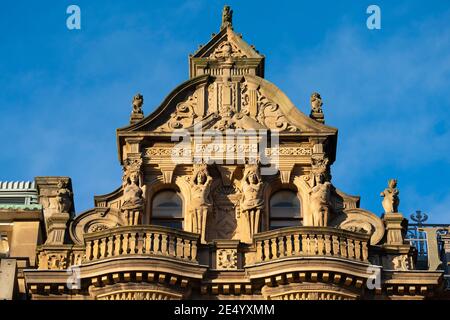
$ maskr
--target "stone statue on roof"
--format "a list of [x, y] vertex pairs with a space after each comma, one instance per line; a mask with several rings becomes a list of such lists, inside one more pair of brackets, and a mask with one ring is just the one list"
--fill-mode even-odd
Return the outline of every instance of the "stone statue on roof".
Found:
[[231, 28], [232, 24], [232, 16], [233, 12], [230, 7], [231, 6], [225, 5], [222, 12], [222, 20], [221, 29], [223, 29], [230, 26]]

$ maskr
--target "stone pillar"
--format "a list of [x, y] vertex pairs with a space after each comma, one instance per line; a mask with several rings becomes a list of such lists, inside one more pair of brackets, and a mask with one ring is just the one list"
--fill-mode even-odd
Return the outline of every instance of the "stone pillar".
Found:
[[14, 296], [16, 284], [16, 270], [17, 272], [16, 263], [16, 259], [0, 259], [0, 300], [13, 300]]
[[36, 177], [35, 179], [39, 196], [39, 201], [42, 206], [47, 234], [46, 244], [63, 244], [68, 221], [74, 216], [74, 211], [73, 196], [71, 180], [69, 177]]
[[384, 222], [386, 227], [386, 245], [392, 245], [396, 246], [400, 245], [404, 245], [404, 236], [406, 232], [407, 221], [401, 213], [385, 213], [383, 217]]
[[449, 229], [449, 233], [441, 236], [441, 240], [443, 241], [443, 246], [445, 258], [446, 267], [443, 269], [446, 269], [447, 273], [450, 273], [450, 231]]
[[47, 239], [45, 244], [53, 244], [51, 245], [59, 244], [63, 244], [64, 242], [66, 230], [68, 225], [67, 224], [71, 216], [67, 213], [56, 213], [47, 219], [47, 223], [48, 227], [47, 232]]

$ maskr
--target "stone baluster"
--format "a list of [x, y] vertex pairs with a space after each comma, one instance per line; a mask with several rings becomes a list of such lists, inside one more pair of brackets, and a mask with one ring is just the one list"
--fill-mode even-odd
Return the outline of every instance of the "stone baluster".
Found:
[[100, 259], [102, 259], [106, 257], [106, 244], [107, 238], [105, 237], [106, 238], [101, 238], [100, 241]]
[[361, 247], [360, 242], [359, 240], [355, 240], [355, 249], [354, 247], [355, 253], [355, 258], [356, 260], [360, 260], [361, 258]]
[[184, 242], [183, 251], [184, 249], [183, 254], [183, 258], [185, 259], [189, 259], [190, 255], [191, 247], [191, 241], [185, 239]]
[[270, 256], [270, 240], [264, 240], [264, 261], [268, 261], [271, 257]]
[[367, 243], [368, 242], [364, 241], [362, 243], [362, 261], [368, 261], [368, 248]]
[[277, 243], [276, 238], [272, 238], [274, 239], [271, 239], [271, 248], [272, 258], [276, 258], [278, 257], [277, 250]]
[[301, 237], [297, 234], [295, 234], [294, 237], [294, 255], [296, 255], [300, 254], [301, 250], [301, 246], [299, 237]]
[[318, 243], [317, 236], [313, 234], [311, 234], [309, 235], [310, 239], [310, 254], [315, 255], [317, 255], [318, 247]]
[[138, 232], [137, 235], [137, 254], [143, 254], [144, 246], [144, 242], [145, 238], [144, 237], [144, 233], [140, 232]]
[[162, 236], [161, 245], [161, 254], [166, 255], [168, 255], [168, 249], [167, 245], [168, 247], [167, 235], [165, 234], [160, 235]]
[[325, 255], [331, 255], [331, 244], [330, 235], [326, 234], [325, 236], [324, 234], [325, 242]]
[[113, 256], [114, 244], [114, 240], [113, 242], [114, 237], [112, 235], [108, 237], [108, 243], [106, 256], [108, 257]]
[[99, 240], [97, 239], [93, 241], [93, 259], [91, 260], [97, 260], [99, 256]]
[[178, 237], [176, 239], [176, 257], [181, 258], [183, 257], [183, 247], [182, 238]]
[[256, 261], [259, 262], [264, 261], [263, 256], [262, 241], [257, 241], [256, 244]]
[[117, 234], [113, 237], [115, 238], [114, 245], [114, 256], [119, 256], [121, 253], [122, 244], [121, 241], [121, 235], [119, 234]]
[[293, 247], [292, 242], [292, 235], [290, 234], [286, 236], [286, 255], [288, 256], [292, 256]]
[[136, 233], [134, 232], [132, 232], [130, 237], [129, 240], [130, 254], [135, 254], [136, 252]]
[[340, 239], [340, 252], [342, 257], [345, 258], [347, 257], [347, 243], [346, 238], [345, 238], [341, 236]]
[[168, 236], [169, 242], [168, 241], [169, 245], [169, 254], [170, 256], [174, 256], [176, 255], [175, 248], [175, 244], [174, 237], [170, 235]]
[[194, 240], [192, 243], [191, 256], [191, 261], [197, 261], [197, 241]]
[[339, 254], [339, 245], [338, 236], [333, 235], [332, 238], [332, 243], [333, 251], [332, 255], [334, 256], [338, 256]]
[[302, 237], [301, 244], [301, 253], [303, 254], [307, 254], [309, 253], [309, 249], [307, 236], [306, 234], [302, 234], [301, 237]]
[[318, 251], [318, 255], [323, 255], [324, 247], [324, 242], [323, 235], [317, 235], [317, 241]]
[[347, 238], [348, 257], [351, 259], [354, 259], [355, 256], [354, 251], [354, 244], [353, 239]]
[[128, 254], [129, 250], [129, 235], [130, 234], [126, 233], [124, 235], [123, 233], [122, 250], [122, 254], [124, 255]]
[[278, 237], [278, 257], [284, 257], [285, 255], [285, 247], [284, 238], [285, 237], [282, 236]]
[[86, 246], [85, 257], [86, 261], [91, 261], [92, 255], [92, 241], [88, 241], [86, 242]]
[[146, 232], [145, 234], [144, 251], [145, 254], [150, 254], [151, 252], [151, 234], [150, 232]]
[[153, 242], [153, 246], [152, 251], [155, 255], [156, 254], [160, 252], [162, 253], [160, 246], [161, 244], [160, 238], [160, 234], [156, 233], [154, 233], [153, 236], [154, 241]]

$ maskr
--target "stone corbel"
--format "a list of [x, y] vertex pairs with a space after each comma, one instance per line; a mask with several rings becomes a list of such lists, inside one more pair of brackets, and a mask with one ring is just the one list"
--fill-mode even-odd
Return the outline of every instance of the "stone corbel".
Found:
[[222, 181], [225, 186], [231, 186], [237, 167], [236, 165], [218, 165], [217, 168], [218, 168], [221, 175]]
[[163, 183], [168, 184], [172, 183], [173, 179], [173, 174], [177, 165], [176, 163], [170, 162], [168, 163], [162, 163], [158, 164], [158, 169], [161, 170], [162, 173]]
[[289, 184], [291, 179], [291, 174], [294, 167], [295, 163], [290, 163], [292, 162], [286, 163], [281, 162], [279, 163], [280, 179], [283, 184]]

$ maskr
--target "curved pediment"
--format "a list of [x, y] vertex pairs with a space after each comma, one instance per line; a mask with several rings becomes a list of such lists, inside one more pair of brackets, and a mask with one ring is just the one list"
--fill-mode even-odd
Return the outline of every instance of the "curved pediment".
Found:
[[195, 129], [213, 129], [217, 130], [238, 129], [264, 129], [288, 133], [330, 135], [337, 134], [337, 129], [325, 125], [313, 120], [300, 111], [280, 89], [268, 81], [257, 76], [246, 75], [232, 81], [228, 81], [218, 77], [204, 75], [188, 80], [171, 92], [159, 107], [151, 114], [137, 123], [124, 128], [118, 129], [119, 136], [129, 132], [141, 132], [168, 133], [181, 129], [191, 130]]
[[341, 229], [362, 233], [370, 235], [370, 244], [375, 245], [379, 243], [382, 239], [385, 233], [385, 227], [383, 221], [376, 215], [370, 211], [359, 208], [350, 208], [342, 211], [330, 224], [331, 225]]
[[69, 227], [69, 230], [72, 241], [76, 244], [84, 244], [84, 235], [91, 233], [113, 228], [120, 226], [126, 225], [126, 222], [117, 209], [106, 207], [98, 207], [86, 211], [77, 216], [71, 223]]

